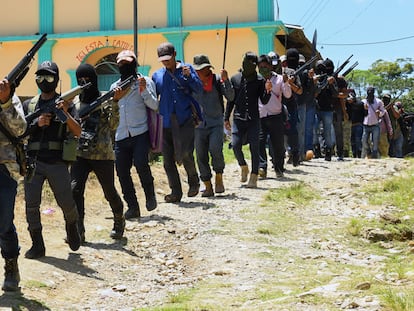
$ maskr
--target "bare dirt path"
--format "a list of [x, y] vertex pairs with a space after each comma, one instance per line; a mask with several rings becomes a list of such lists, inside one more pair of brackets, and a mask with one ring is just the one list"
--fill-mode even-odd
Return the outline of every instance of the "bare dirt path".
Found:
[[[95, 180], [89, 183], [87, 191], [86, 244], [73, 253], [63, 241], [64, 233], [63, 217], [52, 198], [42, 205], [46, 256], [39, 260], [20, 259], [22, 295], [0, 295], [0, 307], [7, 308], [14, 307], [19, 310], [135, 310], [140, 308], [160, 306], [168, 302], [183, 289], [201, 286], [194, 309], [189, 307], [185, 310], [214, 310], [336, 310], [324, 300], [310, 303], [307, 299], [310, 278], [319, 280], [313, 288], [330, 285], [322, 291], [338, 300], [338, 311], [343, 305], [361, 298], [360, 292], [349, 291], [344, 293], [334, 286], [347, 276], [342, 265], [351, 264], [368, 270], [373, 263], [380, 263], [380, 259], [372, 257], [367, 253], [345, 248], [343, 241], [347, 237], [337, 235], [337, 229], [346, 226], [351, 217], [360, 217], [380, 212], [367, 208], [367, 203], [354, 194], [363, 186], [376, 180], [397, 174], [409, 165], [409, 161], [396, 159], [376, 160], [352, 160], [327, 162], [321, 159], [315, 159], [296, 168], [289, 165], [284, 179], [276, 179], [273, 172], [269, 172], [267, 180], [259, 180], [257, 190], [240, 187], [238, 167], [233, 164], [227, 165], [225, 172], [226, 193], [210, 198], [189, 198], [185, 196], [180, 204], [163, 203], [163, 197], [168, 191], [162, 165], [153, 164], [159, 207], [151, 213], [144, 211], [140, 221], [128, 221], [124, 240], [112, 241], [108, 236], [112, 225], [111, 213]], [[256, 238], [259, 226], [269, 226], [269, 219], [259, 217], [263, 212], [262, 203], [269, 190], [287, 186], [299, 182], [309, 185], [321, 196], [315, 204], [298, 209], [294, 206], [279, 211], [276, 205], [273, 211], [286, 226], [270, 230], [281, 230], [276, 234]], [[16, 220], [23, 254], [30, 246], [20, 194], [16, 215]], [[359, 310], [382, 310], [377, 297], [371, 296], [362, 303], [358, 300]], [[263, 299], [264, 293], [275, 291], [274, 280], [277, 280], [279, 297]], [[320, 277], [321, 273], [330, 280], [325, 285]], [[266, 284], [272, 284], [272, 288], [266, 289]], [[311, 269], [315, 276], [308, 276]]]

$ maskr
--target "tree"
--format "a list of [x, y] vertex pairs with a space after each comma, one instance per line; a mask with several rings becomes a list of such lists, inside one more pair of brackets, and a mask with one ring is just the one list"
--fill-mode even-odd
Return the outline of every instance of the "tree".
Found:
[[388, 92], [391, 96], [393, 101], [402, 101], [406, 111], [414, 111], [414, 102], [413, 98], [414, 94], [414, 64], [412, 58], [398, 58], [395, 62], [391, 62], [382, 60], [378, 60], [371, 65], [370, 69], [366, 70], [354, 70], [348, 79], [349, 85], [356, 90], [357, 94], [364, 98], [366, 93], [365, 90], [370, 85], [376, 87], [379, 97]]

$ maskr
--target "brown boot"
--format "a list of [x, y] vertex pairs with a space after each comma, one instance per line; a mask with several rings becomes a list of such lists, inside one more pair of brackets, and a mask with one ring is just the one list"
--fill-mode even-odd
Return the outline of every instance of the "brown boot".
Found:
[[206, 181], [204, 181], [205, 189], [206, 190], [202, 193], [202, 197], [210, 197], [214, 196], [214, 190], [213, 192], [212, 184], [210, 180]]
[[225, 190], [223, 182], [223, 174], [221, 173], [217, 173], [215, 177], [215, 192], [217, 193], [221, 193], [225, 192]]
[[242, 165], [241, 168], [241, 182], [245, 182], [247, 181], [247, 177], [249, 172], [248, 166], [246, 165]]
[[258, 175], [253, 173], [249, 175], [251, 176], [250, 177], [247, 185], [245, 186], [248, 188], [257, 188], [257, 183]]

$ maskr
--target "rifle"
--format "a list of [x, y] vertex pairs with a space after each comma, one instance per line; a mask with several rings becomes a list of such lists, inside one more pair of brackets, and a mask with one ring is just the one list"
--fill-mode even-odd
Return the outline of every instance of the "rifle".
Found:
[[333, 74], [334, 77], [337, 78], [339, 74], [350, 61], [350, 60], [353, 56], [353, 54], [347, 59], [337, 68]]
[[[350, 61], [350, 60], [353, 56], [353, 54], [350, 55], [352, 56], [350, 56], [333, 72], [332, 76], [335, 78], [337, 78], [339, 74]], [[325, 89], [328, 85], [328, 77], [325, 78], [320, 84], [318, 88], [321, 90]]]
[[[80, 119], [84, 119], [86, 118], [95, 110], [101, 105], [113, 97], [113, 96], [115, 92], [114, 88], [103, 95], [99, 97], [88, 106], [83, 109], [79, 111], [79, 115]], [[118, 84], [117, 87], [121, 88], [123, 90], [130, 86], [136, 79], [135, 77], [131, 75], [130, 77], [123, 81]]]
[[344, 77], [345, 77], [359, 64], [358, 61], [356, 62], [347, 69], [342, 75]]
[[80, 86], [77, 86], [62, 94], [54, 101], [48, 104], [37, 109], [32, 113], [26, 116], [26, 122], [29, 124], [36, 118], [40, 116], [41, 114], [46, 113], [54, 113], [63, 124], [67, 121], [67, 117], [63, 110], [55, 107], [57, 103], [62, 100], [67, 101], [72, 99], [81, 93], [83, 89], [87, 88], [91, 85], [91, 81], [85, 84]]
[[306, 62], [301, 66], [294, 71], [293, 75], [295, 76], [300, 74], [310, 66], [318, 57], [319, 56], [315, 55], [313, 57]]
[[13, 92], [19, 85], [28, 72], [31, 66], [29, 66], [37, 52], [46, 41], [47, 39], [47, 34], [43, 34], [41, 37], [27, 53], [6, 77], [10, 84]]

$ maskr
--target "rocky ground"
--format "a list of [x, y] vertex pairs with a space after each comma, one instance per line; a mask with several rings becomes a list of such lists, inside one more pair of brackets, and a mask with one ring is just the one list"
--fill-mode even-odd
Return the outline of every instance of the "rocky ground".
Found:
[[[351, 247], [346, 233], [340, 230], [354, 217], [375, 217], [383, 207], [371, 207], [357, 195], [358, 189], [368, 184], [399, 173], [409, 165], [409, 161], [393, 159], [373, 160], [347, 159], [343, 162], [314, 159], [295, 168], [288, 164], [284, 179], [276, 179], [274, 172], [269, 172], [267, 180], [259, 180], [257, 189], [247, 189], [239, 182], [239, 168], [234, 164], [229, 164], [225, 171], [226, 193], [211, 198], [185, 197], [180, 204], [163, 203], [163, 196], [168, 193], [165, 175], [159, 163], [153, 164], [159, 207], [151, 213], [144, 211], [141, 220], [128, 221], [124, 240], [114, 241], [108, 237], [112, 224], [111, 213], [94, 178], [88, 185], [87, 195], [86, 236], [87, 243], [74, 253], [63, 241], [65, 235], [62, 215], [47, 190], [42, 208], [47, 257], [37, 260], [19, 259], [21, 274], [21, 295], [0, 295], [0, 307], [7, 309], [13, 307], [19, 310], [131, 310], [161, 306], [178, 298], [183, 289], [202, 288], [193, 304], [182, 310], [339, 310], [352, 308], [358, 310], [383, 310], [379, 298], [371, 293], [365, 295], [360, 288], [350, 287], [345, 291], [343, 286], [359, 268], [360, 273], [380, 266], [384, 258], [372, 255], [367, 245], [366, 251]], [[281, 229], [275, 235], [258, 234], [259, 225], [269, 225], [268, 219], [259, 217], [265, 210], [262, 203], [269, 190], [288, 186], [301, 181], [310, 186], [321, 196], [315, 203], [299, 208], [292, 206], [278, 210], [278, 206], [271, 207], [273, 213], [280, 213], [281, 223], [271, 230]], [[30, 246], [24, 215], [21, 194], [16, 209], [16, 220], [23, 254]], [[266, 293], [274, 292], [276, 287], [279, 294], [274, 297], [266, 297]], [[364, 286], [363, 282], [355, 286]]]

